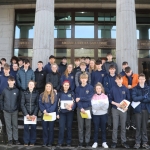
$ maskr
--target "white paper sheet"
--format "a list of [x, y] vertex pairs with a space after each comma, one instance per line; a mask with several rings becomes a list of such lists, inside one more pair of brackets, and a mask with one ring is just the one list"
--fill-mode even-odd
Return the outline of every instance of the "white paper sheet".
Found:
[[135, 108], [142, 102], [136, 102], [132, 101], [131, 105], [134, 109]]
[[37, 124], [37, 116], [34, 121], [29, 121], [25, 115], [24, 117], [24, 124]]
[[73, 101], [71, 99], [70, 101], [66, 100], [67, 101], [64, 100], [62, 101], [61, 102], [61, 109], [66, 109], [65, 104], [67, 104], [72, 105], [73, 103]]
[[[126, 100], [122, 100], [125, 101], [127, 103], [127, 107], [126, 107], [127, 109], [130, 104], [130, 102]], [[117, 109], [123, 112], [127, 112], [123, 110], [124, 109], [118, 108]]]

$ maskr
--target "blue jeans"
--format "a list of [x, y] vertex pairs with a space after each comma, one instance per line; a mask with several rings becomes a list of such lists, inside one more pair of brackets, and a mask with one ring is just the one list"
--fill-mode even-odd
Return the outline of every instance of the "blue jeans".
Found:
[[54, 138], [54, 122], [56, 121], [44, 121], [43, 119], [42, 123], [43, 131], [43, 144], [48, 145], [46, 144], [50, 144], [50, 146], [53, 142]]
[[74, 112], [72, 111], [70, 112], [64, 113], [60, 113], [59, 116], [60, 117], [59, 120], [59, 133], [58, 144], [63, 144], [64, 138], [65, 126], [67, 130], [67, 132], [66, 143], [69, 144], [71, 144], [72, 138], [72, 128], [73, 116]]
[[[24, 144], [29, 144], [27, 143], [34, 144], [35, 144], [36, 140], [36, 124], [31, 125], [25, 124], [24, 125], [24, 135], [23, 136]], [[31, 126], [31, 128], [29, 131], [29, 126]]]
[[99, 128], [101, 128], [101, 131], [102, 143], [105, 142], [106, 142], [106, 126], [107, 118], [107, 114], [103, 115], [93, 115], [94, 130], [94, 142], [98, 142], [98, 138]]

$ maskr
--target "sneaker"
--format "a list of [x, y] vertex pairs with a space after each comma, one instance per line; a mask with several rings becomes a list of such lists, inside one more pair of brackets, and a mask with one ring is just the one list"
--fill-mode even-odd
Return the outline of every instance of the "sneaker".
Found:
[[145, 142], [142, 146], [143, 148], [148, 149], [150, 148], [150, 146], [146, 143]]
[[109, 130], [113, 129], [112, 128], [112, 126], [111, 125], [107, 125], [106, 129]]
[[67, 147], [71, 147], [71, 144], [67, 144]]
[[103, 148], [109, 148], [106, 142], [103, 142], [102, 145]]
[[63, 145], [59, 144], [55, 147], [59, 148]]
[[122, 146], [127, 149], [131, 148], [129, 146], [125, 141], [123, 144], [122, 142]]
[[110, 147], [115, 149], [117, 145], [118, 144], [113, 142], [111, 145], [112, 146]]
[[136, 126], [134, 125], [133, 125], [130, 127], [134, 130], [136, 130]]
[[46, 147], [46, 144], [43, 144], [42, 147]]
[[34, 147], [34, 144], [30, 144], [31, 147]]
[[48, 144], [47, 147], [52, 147], [52, 145], [50, 144]]
[[97, 148], [98, 147], [98, 143], [96, 141], [92, 146], [92, 148]]
[[139, 149], [140, 148], [140, 144], [138, 143], [136, 143], [133, 148], [135, 149]]
[[9, 140], [8, 142], [8, 146], [12, 146], [12, 140]]
[[130, 125], [126, 125], [126, 130], [129, 130], [130, 129]]
[[17, 140], [15, 140], [14, 143], [16, 145], [20, 145], [20, 142]]
[[25, 147], [29, 146], [27, 145], [29, 144], [24, 144]]

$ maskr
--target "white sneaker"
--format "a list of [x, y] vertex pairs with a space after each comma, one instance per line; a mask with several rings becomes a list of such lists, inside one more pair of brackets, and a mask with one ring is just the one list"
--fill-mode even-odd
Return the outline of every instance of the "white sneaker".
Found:
[[92, 146], [92, 148], [97, 148], [98, 144], [96, 141]]
[[109, 148], [106, 142], [103, 142], [102, 145], [103, 148]]

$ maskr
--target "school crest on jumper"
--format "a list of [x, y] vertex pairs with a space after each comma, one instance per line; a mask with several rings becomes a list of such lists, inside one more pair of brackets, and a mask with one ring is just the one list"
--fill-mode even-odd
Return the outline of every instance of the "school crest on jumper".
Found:
[[71, 76], [71, 80], [72, 79], [75, 77]]
[[122, 94], [125, 94], [125, 91], [122, 91]]
[[13, 94], [16, 95], [16, 93]]
[[104, 77], [104, 74], [101, 74], [102, 77]]
[[71, 97], [71, 94], [68, 94], [68, 97]]
[[89, 90], [86, 90], [86, 94], [90, 93], [89, 92]]

